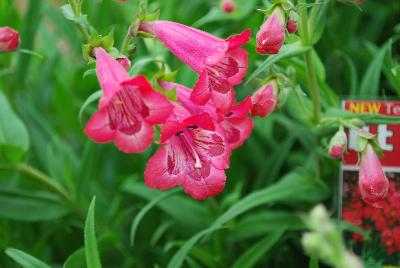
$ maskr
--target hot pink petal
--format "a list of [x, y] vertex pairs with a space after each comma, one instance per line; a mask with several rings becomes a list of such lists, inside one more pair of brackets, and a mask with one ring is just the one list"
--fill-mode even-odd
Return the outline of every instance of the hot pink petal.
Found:
[[159, 93], [154, 90], [150, 84], [149, 84], [144, 76], [138, 76], [134, 78], [121, 84], [123, 86], [129, 85], [133, 86], [137, 86], [141, 93], [141, 99], [144, 103], [148, 110], [148, 115], [145, 116], [146, 121], [152, 124], [156, 124], [163, 123], [171, 114], [174, 107], [168, 99]]
[[284, 42], [285, 38], [285, 15], [283, 9], [279, 6], [277, 6], [271, 15], [262, 25], [256, 36], [257, 46], [256, 51], [261, 54], [275, 54], [279, 53], [279, 51]]
[[229, 118], [246, 118], [250, 111], [251, 111], [252, 105], [251, 97], [249, 96], [247, 96], [244, 100], [236, 105], [232, 108], [231, 113]]
[[98, 143], [106, 143], [112, 141], [114, 133], [114, 132], [110, 127], [109, 118], [108, 114], [107, 109], [100, 109], [92, 115], [92, 116], [86, 125], [84, 129], [84, 133], [94, 141]]
[[277, 87], [276, 82], [273, 81], [259, 88], [251, 97], [253, 105], [251, 112], [253, 116], [256, 116], [265, 117], [271, 113], [276, 107], [277, 103]]
[[162, 190], [172, 188], [178, 185], [182, 184], [183, 178], [183, 174], [181, 170], [177, 170], [173, 164], [173, 161], [179, 161], [174, 159], [175, 155], [169, 145], [160, 147], [157, 151], [149, 160], [146, 166], [146, 169], [144, 174], [145, 184], [151, 188], [155, 189], [154, 188]]
[[0, 27], [0, 51], [11, 51], [17, 49], [19, 45], [20, 41], [19, 33], [17, 31], [10, 27]]
[[225, 185], [226, 179], [225, 170], [217, 169], [211, 165], [208, 166], [199, 171], [197, 171], [186, 177], [182, 185], [185, 192], [194, 198], [200, 200], [217, 195], [223, 190]]
[[229, 44], [229, 49], [234, 49], [239, 47], [247, 43], [248, 43], [249, 40], [251, 35], [251, 30], [249, 29], [247, 29], [241, 33], [240, 34], [229, 37], [226, 41], [227, 41], [231, 44]]
[[154, 130], [152, 126], [144, 120], [140, 123], [140, 131], [133, 133], [129, 133], [118, 130], [115, 131], [114, 140], [117, 147], [122, 151], [126, 153], [139, 153], [144, 151], [151, 145], [154, 134]]
[[227, 53], [228, 56], [232, 58], [237, 62], [238, 70], [233, 76], [228, 77], [228, 80], [231, 85], [236, 85], [241, 83], [244, 76], [245, 76], [247, 68], [248, 68], [248, 55], [247, 51], [241, 48], [236, 48], [238, 49], [229, 50]]
[[117, 62], [114, 58], [107, 54], [107, 52], [103, 48], [99, 47], [94, 50], [96, 58], [96, 71], [99, 83], [101, 88], [103, 92], [103, 97], [107, 98], [113, 94], [120, 89], [120, 83], [124, 81], [129, 80], [129, 75], [121, 64]]
[[235, 91], [231, 88], [229, 91], [225, 93], [221, 93], [217, 91], [212, 91], [211, 97], [211, 101], [218, 111], [225, 114], [230, 112], [231, 108], [235, 101]]
[[385, 175], [379, 160], [374, 150], [370, 144], [368, 144], [364, 152], [363, 152], [360, 164], [359, 180], [358, 182], [361, 195], [364, 200], [369, 203], [377, 203], [385, 197], [387, 193], [389, 186], [389, 182]]
[[224, 130], [225, 136], [230, 145], [231, 149], [235, 149], [242, 145], [246, 139], [250, 136], [253, 129], [253, 119], [245, 117], [246, 118], [240, 119], [232, 119], [230, 120], [228, 119], [221, 122], [221, 126]]
[[140, 30], [156, 35], [154, 36], [163, 43], [172, 53], [198, 73], [200, 73], [207, 59], [212, 58], [217, 60], [223, 57], [230, 44], [224, 40], [207, 33], [194, 28], [189, 27], [185, 25], [168, 21], [154, 21], [152, 22], [145, 22], [140, 25]]
[[194, 103], [199, 105], [203, 105], [207, 103], [209, 100], [211, 96], [211, 90], [209, 86], [209, 79], [207, 71], [204, 69], [201, 73], [199, 77], [199, 80], [197, 81], [191, 94], [190, 99]]

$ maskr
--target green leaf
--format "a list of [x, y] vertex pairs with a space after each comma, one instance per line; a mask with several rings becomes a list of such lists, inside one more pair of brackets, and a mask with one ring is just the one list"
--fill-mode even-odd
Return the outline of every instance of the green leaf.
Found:
[[253, 72], [249, 77], [245, 83], [247, 84], [249, 82], [255, 78], [256, 76], [264, 71], [270, 66], [276, 62], [280, 60], [292, 57], [298, 56], [303, 54], [311, 49], [311, 47], [305, 47], [299, 42], [295, 42], [295, 43], [284, 45], [281, 49], [279, 53], [279, 54], [268, 56], [266, 60], [255, 70]]
[[69, 210], [61, 204], [61, 202], [56, 195], [49, 193], [26, 191], [21, 190], [4, 186], [1, 186], [0, 193], [0, 217], [10, 219], [22, 221], [34, 222], [55, 220], [61, 218], [67, 214]]
[[249, 268], [254, 267], [259, 260], [266, 254], [271, 247], [277, 243], [283, 234], [285, 229], [283, 226], [279, 230], [272, 234], [259, 241], [242, 254], [233, 265], [232, 268]]
[[363, 77], [360, 88], [359, 93], [360, 97], [377, 97], [379, 90], [379, 85], [380, 77], [382, 69], [382, 65], [384, 61], [386, 53], [390, 50], [392, 44], [392, 40], [388, 40], [379, 50], [369, 65]]
[[103, 91], [99, 90], [90, 95], [85, 101], [82, 105], [79, 112], [79, 118], [80, 122], [83, 122], [82, 115], [83, 117], [83, 113], [90, 104], [96, 101], [101, 98], [102, 94], [102, 92]]
[[6, 254], [16, 262], [24, 268], [51, 268], [51, 267], [34, 257], [20, 250], [13, 248], [7, 248], [5, 251]]
[[137, 229], [141, 221], [148, 211], [149, 211], [154, 207], [160, 202], [167, 198], [181, 190], [178, 188], [171, 190], [160, 195], [152, 200], [144, 207], [143, 207], [132, 222], [130, 233], [130, 241], [132, 246], [134, 246], [134, 243]]
[[87, 268], [102, 268], [99, 254], [97, 244], [95, 233], [94, 217], [95, 211], [95, 202], [96, 198], [94, 197], [93, 196], [88, 212], [85, 224], [84, 234], [85, 248], [85, 252], [86, 258]]
[[10, 162], [15, 163], [21, 160], [21, 159], [28, 149], [29, 147], [29, 137], [27, 129], [24, 124], [21, 120], [14, 112], [8, 102], [4, 94], [0, 90], [0, 161]]
[[85, 248], [81, 247], [83, 248], [80, 248], [74, 252], [68, 257], [63, 266], [63, 268], [81, 268], [86, 266], [85, 252]]
[[326, 112], [325, 116], [335, 117], [343, 119], [359, 119], [363, 121], [367, 124], [400, 124], [400, 116], [389, 116], [380, 114], [370, 113], [354, 113], [340, 109], [336, 108], [331, 108]]
[[183, 262], [193, 245], [203, 237], [208, 234], [222, 227], [224, 224], [238, 216], [258, 206], [280, 201], [286, 201], [290, 200], [295, 201], [310, 201], [306, 193], [315, 192], [320, 192], [320, 195], [312, 201], [316, 201], [326, 197], [327, 196], [326, 187], [320, 180], [311, 179], [309, 174], [295, 172], [287, 175], [274, 185], [254, 192], [243, 198], [215, 220], [210, 227], [198, 233], [185, 243], [183, 247], [176, 253], [168, 264], [167, 268], [178, 268], [182, 267]]
[[319, 266], [318, 259], [315, 257], [311, 257], [310, 260], [309, 264], [309, 268], [319, 268]]

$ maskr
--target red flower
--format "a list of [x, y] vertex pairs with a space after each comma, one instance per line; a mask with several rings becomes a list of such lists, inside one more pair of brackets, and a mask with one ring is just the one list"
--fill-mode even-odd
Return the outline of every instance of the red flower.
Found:
[[369, 143], [366, 148], [362, 154], [360, 166], [359, 178], [358, 182], [361, 195], [364, 201], [371, 204], [379, 207], [381, 206], [380, 202], [384, 199], [387, 193], [389, 186], [389, 182], [384, 173], [382, 167], [378, 158], [374, 150]]
[[160, 81], [160, 85], [166, 90], [176, 89], [177, 99], [180, 104], [192, 114], [198, 114], [206, 112], [210, 115], [215, 122], [220, 125], [223, 130], [226, 139], [230, 145], [231, 149], [234, 149], [240, 146], [251, 134], [253, 127], [253, 120], [247, 116], [252, 106], [250, 97], [247, 97], [246, 99], [235, 106], [233, 106], [230, 112], [225, 114], [218, 112], [213, 105], [209, 102], [202, 106], [195, 104], [190, 100], [191, 90], [183, 85], [164, 81]]
[[142, 152], [150, 146], [153, 138], [154, 131], [152, 125], [164, 122], [167, 117], [171, 114], [173, 107], [167, 99], [153, 89], [144, 76], [138, 76], [132, 79], [121, 65], [101, 48], [95, 48], [96, 60], [96, 72], [103, 94], [102, 98], [100, 99], [98, 111], [94, 113], [85, 127], [84, 132], [94, 141], [100, 143], [105, 143], [113, 141], [121, 151], [129, 153], [135, 153]]
[[257, 46], [256, 51], [261, 54], [275, 54], [279, 53], [279, 51], [284, 42], [285, 38], [285, 14], [282, 8], [278, 4], [274, 9], [271, 15], [262, 25], [256, 36]]
[[291, 19], [290, 18], [287, 22], [287, 23], [286, 27], [288, 32], [291, 33], [295, 33], [297, 30], [297, 22], [295, 20]]
[[233, 0], [222, 0], [220, 5], [222, 9], [225, 13], [232, 13], [235, 9], [235, 4]]
[[276, 83], [273, 79], [272, 81], [258, 89], [252, 96], [251, 98], [253, 106], [251, 110], [252, 115], [255, 116], [265, 117], [269, 115], [276, 107], [278, 99], [277, 92], [277, 85]]
[[16, 49], [19, 45], [20, 40], [19, 33], [13, 29], [9, 27], [0, 27], [0, 51], [11, 51]]
[[211, 99], [214, 106], [219, 110], [225, 113], [230, 110], [234, 102], [234, 91], [232, 86], [240, 84], [245, 74], [248, 65], [247, 58], [247, 52], [239, 47], [248, 42], [251, 32], [247, 30], [238, 35], [230, 37], [226, 40], [221, 39], [210, 34], [178, 23], [167, 21], [155, 21], [151, 22], [141, 23], [140, 30], [153, 34], [161, 42], [177, 57], [192, 68], [196, 73], [200, 74], [199, 79], [194, 88], [190, 98], [196, 104], [203, 105]]
[[207, 113], [192, 115], [183, 108], [176, 106], [174, 112], [162, 127], [160, 143], [164, 144], [148, 161], [145, 172], [145, 184], [152, 188], [167, 189], [181, 185], [186, 193], [197, 199], [202, 199], [216, 195], [222, 191], [225, 185], [226, 177], [224, 169], [228, 168], [231, 151], [221, 129], [216, 125]]

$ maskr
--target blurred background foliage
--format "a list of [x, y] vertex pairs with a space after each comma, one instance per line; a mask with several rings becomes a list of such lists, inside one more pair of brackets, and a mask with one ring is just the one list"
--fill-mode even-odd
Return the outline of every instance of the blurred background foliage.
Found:
[[[253, 135], [242, 147], [233, 153], [226, 188], [218, 197], [203, 201], [196, 201], [176, 190], [164, 192], [148, 189], [143, 182], [143, 173], [147, 159], [154, 153], [156, 146], [139, 155], [122, 154], [111, 144], [104, 145], [94, 144], [82, 132], [83, 126], [96, 107], [95, 103], [88, 105], [79, 117], [81, 107], [87, 98], [99, 89], [96, 76], [83, 74], [94, 67], [83, 62], [81, 47], [83, 38], [73, 24], [62, 16], [60, 8], [66, 2], [53, 0], [1, 0], [0, 5], [0, 26], [9, 25], [20, 31], [23, 51], [0, 54], [0, 127], [8, 136], [8, 143], [0, 138], [0, 252], [10, 247], [19, 249], [54, 267], [85, 267], [83, 230], [90, 201], [96, 195], [95, 222], [99, 251], [104, 267], [179, 267], [179, 258], [185, 258], [185, 267], [308, 267], [309, 259], [304, 254], [300, 244], [301, 231], [304, 227], [297, 212], [306, 211], [319, 201], [324, 201], [333, 214], [337, 209], [338, 164], [323, 152], [328, 140], [317, 143], [318, 130], [309, 125], [291, 93], [285, 106], [266, 119], [256, 118]], [[324, 0], [324, 9], [317, 27], [323, 30], [316, 46], [314, 55], [324, 108], [340, 107], [340, 98], [397, 98], [400, 93], [399, 41], [400, 29], [400, 3], [396, 0], [367, 0], [360, 7]], [[148, 2], [150, 10], [160, 9], [161, 18], [197, 27], [224, 38], [248, 28], [254, 32], [246, 48], [249, 52], [249, 75], [268, 58], [255, 54], [255, 34], [263, 20], [263, 14], [255, 9], [271, 5], [267, 0], [237, 0], [237, 10], [231, 14], [223, 14], [215, 0], [153, 0]], [[137, 11], [138, 1], [130, 0], [126, 3], [107, 0], [84, 0], [83, 9], [92, 25], [104, 36], [113, 28], [116, 44], [120, 44]], [[171, 69], [179, 71], [176, 81], [192, 87], [198, 76], [153, 40], [137, 40], [138, 48], [132, 59], [131, 74], [143, 73], [150, 79], [158, 69], [154, 59], [164, 59]], [[308, 91], [302, 57], [290, 57], [268, 67], [291, 74], [307, 95]], [[266, 74], [262, 71], [257, 77], [235, 88], [240, 99], [254, 91]], [[0, 253], [0, 267], [18, 267], [8, 255], [21, 262], [27, 257], [20, 252], [8, 249], [7, 254]], [[321, 180], [314, 174], [316, 157], [321, 161]], [[191, 238], [195, 245], [176, 253]]]

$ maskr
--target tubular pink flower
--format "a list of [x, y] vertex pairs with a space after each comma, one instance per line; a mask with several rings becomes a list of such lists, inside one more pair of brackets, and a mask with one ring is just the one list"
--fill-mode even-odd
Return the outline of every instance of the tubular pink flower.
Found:
[[224, 169], [228, 168], [231, 151], [225, 138], [222, 131], [214, 123], [210, 116], [206, 113], [191, 115], [181, 107], [177, 106], [174, 110], [174, 112], [162, 127], [161, 132], [161, 143], [164, 144], [149, 160], [147, 164], [144, 176], [146, 185], [152, 188], [162, 189], [168, 189], [176, 186], [181, 185], [186, 193], [197, 199], [203, 199], [219, 194], [224, 188], [226, 177]]
[[9, 27], [0, 27], [0, 51], [10, 51], [14, 50], [19, 46], [20, 40], [19, 33], [15, 30]]
[[203, 105], [211, 99], [214, 106], [223, 112], [228, 112], [232, 106], [235, 100], [233, 86], [241, 83], [242, 79], [245, 75], [248, 64], [247, 60], [248, 56], [246, 51], [239, 47], [248, 42], [251, 32], [250, 30], [246, 30], [240, 34], [224, 40], [207, 33], [178, 23], [167, 21], [155, 21], [151, 22], [145, 22], [140, 25], [140, 30], [153, 34], [162, 43], [177, 57], [200, 75], [199, 79], [195, 86], [191, 95], [191, 99], [195, 104]]
[[222, 10], [226, 13], [232, 13], [235, 9], [236, 8], [235, 4], [233, 0], [222, 0], [220, 5]]
[[153, 138], [154, 131], [152, 126], [165, 121], [171, 113], [173, 108], [172, 104], [163, 96], [153, 89], [144, 76], [138, 76], [131, 79], [123, 67], [102, 48], [95, 48], [96, 60], [96, 72], [103, 95], [99, 102], [99, 109], [93, 115], [85, 127], [84, 132], [87, 135], [94, 141], [100, 143], [107, 143], [113, 141], [120, 150], [127, 153], [135, 153], [142, 152], [150, 146]]
[[251, 99], [253, 105], [252, 108], [251, 112], [253, 116], [257, 116], [264, 117], [268, 116], [276, 107], [277, 105], [277, 85], [275, 81], [272, 81], [258, 89], [252, 96]]
[[117, 62], [121, 64], [124, 68], [125, 70], [129, 71], [129, 70], [131, 66], [131, 61], [126, 57], [119, 57], [121, 58], [116, 58]]
[[389, 186], [389, 182], [385, 175], [380, 162], [374, 150], [369, 143], [366, 148], [363, 152], [361, 158], [359, 177], [358, 183], [361, 195], [364, 201], [373, 205], [378, 203], [384, 199], [387, 193]]
[[179, 84], [170, 82], [160, 81], [160, 85], [167, 90], [176, 89], [177, 97], [177, 101], [192, 114], [208, 113], [215, 122], [220, 125], [224, 132], [225, 137], [229, 144], [231, 149], [235, 149], [241, 145], [251, 134], [253, 127], [253, 119], [248, 117], [249, 112], [252, 107], [252, 103], [250, 97], [248, 97], [237, 105], [232, 107], [231, 111], [225, 114], [218, 112], [213, 105], [209, 102], [202, 106], [194, 103], [190, 100], [191, 89]]
[[282, 46], [284, 42], [285, 38], [285, 14], [283, 10], [280, 6], [276, 6], [273, 11], [271, 15], [262, 25], [256, 36], [256, 40], [257, 44], [256, 51], [260, 54], [277, 54]]

